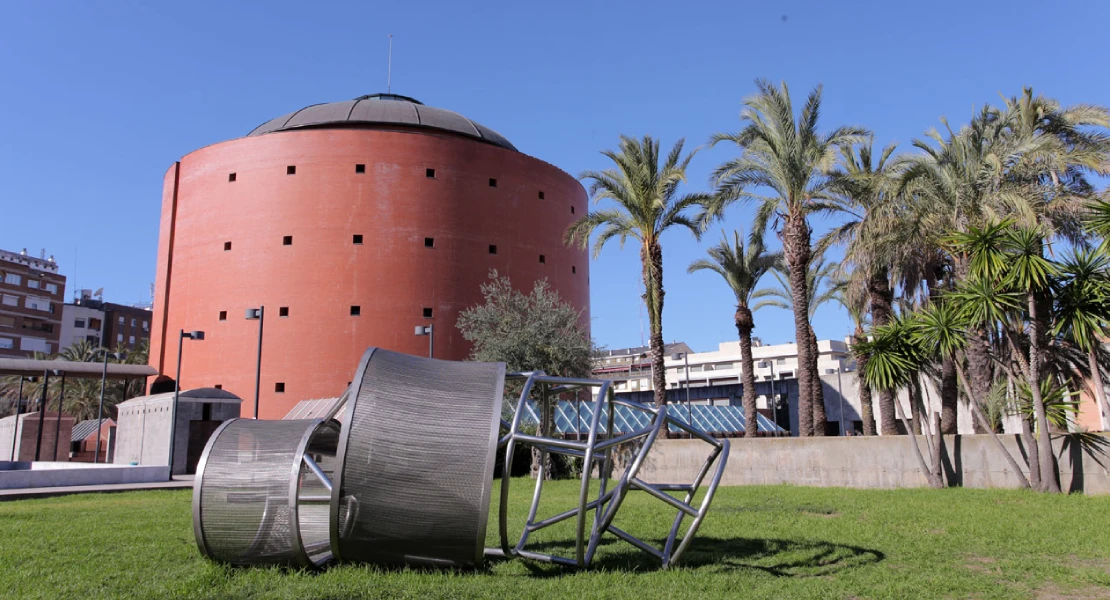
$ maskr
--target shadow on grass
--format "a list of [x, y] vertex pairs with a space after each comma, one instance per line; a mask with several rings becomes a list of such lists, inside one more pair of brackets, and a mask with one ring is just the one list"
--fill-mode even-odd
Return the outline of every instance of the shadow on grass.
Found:
[[[825, 576], [852, 569], [876, 564], [885, 559], [885, 555], [877, 550], [828, 542], [753, 538], [720, 538], [697, 536], [676, 566], [684, 568], [697, 568], [712, 571], [747, 570], [760, 571], [776, 577], [790, 577], [795, 578]], [[661, 570], [659, 561], [645, 553], [608, 537], [601, 544], [602, 548], [621, 543], [622, 549], [598, 553], [589, 569], [597, 571], [627, 571], [651, 572]], [[576, 568], [529, 561], [523, 561], [534, 577], [555, 577], [578, 572]], [[530, 550], [572, 557], [575, 549], [572, 543], [561, 541], [529, 545]], [[653, 540], [653, 545], [660, 548], [664, 540]]]

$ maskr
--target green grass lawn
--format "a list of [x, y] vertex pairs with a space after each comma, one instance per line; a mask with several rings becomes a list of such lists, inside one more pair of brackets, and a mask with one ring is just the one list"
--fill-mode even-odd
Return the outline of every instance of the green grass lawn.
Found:
[[[188, 490], [74, 496], [0, 503], [0, 598], [178, 597], [195, 598], [449, 598], [494, 597], [505, 599], [573, 597], [672, 598], [1027, 598], [1110, 597], [1110, 497], [1046, 496], [1028, 492], [960, 489], [879, 491], [785, 487], [722, 487], [702, 530], [679, 567], [662, 572], [650, 557], [616, 540], [601, 548], [594, 568], [582, 571], [515, 560], [490, 562], [487, 569], [469, 572], [390, 570], [344, 564], [319, 573], [257, 568], [228, 568], [202, 559], [194, 543]], [[643, 494], [633, 494], [618, 517], [619, 527], [654, 540], [664, 535], [673, 513]], [[546, 490], [552, 513], [572, 504], [577, 491], [573, 482], [552, 482]], [[545, 548], [569, 553], [569, 530], [565, 527], [535, 538]], [[530, 494], [530, 482], [520, 480], [513, 487], [513, 522], [519, 523]], [[490, 525], [490, 545], [494, 543], [497, 527]]]

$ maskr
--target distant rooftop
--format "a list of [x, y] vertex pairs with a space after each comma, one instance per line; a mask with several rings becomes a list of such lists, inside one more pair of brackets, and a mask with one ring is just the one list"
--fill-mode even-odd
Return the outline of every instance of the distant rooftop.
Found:
[[514, 151], [516, 147], [497, 132], [452, 111], [428, 106], [413, 98], [395, 94], [369, 94], [350, 100], [312, 105], [268, 121], [249, 132], [248, 137], [288, 130], [318, 128], [387, 128], [397, 126], [438, 130], [458, 134]]
[[52, 255], [48, 258], [39, 258], [29, 255], [25, 248], [19, 253], [0, 250], [0, 261], [11, 262], [26, 265], [32, 268], [53, 273], [58, 273], [58, 267]]

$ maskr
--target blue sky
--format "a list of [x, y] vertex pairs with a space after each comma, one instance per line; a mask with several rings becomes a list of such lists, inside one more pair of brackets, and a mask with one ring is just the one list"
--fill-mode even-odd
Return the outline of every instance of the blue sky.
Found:
[[[127, 303], [146, 301], [154, 274], [162, 175], [174, 160], [198, 147], [240, 136], [274, 116], [311, 104], [385, 91], [387, 33], [394, 35], [393, 90], [466, 115], [501, 132], [523, 151], [574, 173], [607, 166], [597, 151], [614, 146], [620, 134], [652, 134], [668, 145], [683, 136], [690, 147], [703, 145], [714, 131], [737, 129], [740, 101], [753, 92], [755, 77], [787, 81], [796, 99], [820, 82], [826, 88], [822, 125], [861, 124], [874, 130], [880, 144], [898, 140], [904, 147], [945, 116], [959, 125], [979, 106], [1019, 92], [1023, 84], [1068, 103], [1110, 104], [1105, 23], [1110, 22], [1110, 4], [1097, 0], [1048, 4], [1041, 2], [842, 2], [787, 0], [774, 3], [726, 2], [280, 3], [26, 2], [5, 4], [0, 37], [0, 248], [54, 254], [73, 287], [104, 288], [108, 300]], [[699, 244], [683, 231], [664, 236], [666, 301], [663, 335], [704, 351], [734, 337], [732, 296], [715, 275], [687, 275], [684, 268], [720, 237], [720, 230], [747, 225], [751, 210], [737, 208]], [[637, 249], [612, 245], [591, 265], [593, 334], [599, 344], [613, 348], [641, 343]], [[768, 308], [756, 314], [757, 335], [769, 343], [795, 338], [789, 313]], [[691, 167], [689, 191], [707, 189], [709, 172], [734, 151], [723, 147], [700, 151]], [[842, 338], [851, 327], [839, 307], [825, 306], [815, 318], [819, 338]], [[830, 224], [816, 222], [818, 234]]]

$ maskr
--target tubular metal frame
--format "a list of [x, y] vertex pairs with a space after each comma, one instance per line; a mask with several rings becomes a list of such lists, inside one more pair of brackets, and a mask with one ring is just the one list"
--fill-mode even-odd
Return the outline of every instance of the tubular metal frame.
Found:
[[[487, 548], [486, 555], [524, 558], [579, 567], [589, 567], [602, 537], [607, 532], [658, 558], [664, 569], [676, 563], [691, 543], [707, 513], [727, 463], [729, 441], [715, 439], [682, 420], [670, 417], [665, 408], [657, 408], [632, 401], [616, 399], [607, 380], [574, 379], [548, 376], [541, 371], [510, 374], [508, 379], [525, 380], [511, 423], [502, 420], [502, 425], [507, 431], [498, 444], [505, 447], [499, 514], [500, 548]], [[656, 439], [671, 424], [713, 447], [693, 482], [686, 484], [649, 484], [637, 476]], [[656, 548], [614, 526], [613, 521], [628, 492], [633, 490], [645, 492], [676, 510], [675, 519], [662, 549]], [[577, 508], [537, 521], [549, 453], [583, 458], [582, 479]], [[507, 519], [510, 477], [517, 442], [537, 448], [540, 453], [539, 471], [527, 520], [516, 545], [510, 545]], [[584, 389], [597, 389], [586, 441], [555, 438], [551, 416], [551, 395]], [[574, 558], [527, 550], [526, 545], [531, 533], [573, 517], [577, 518]], [[614, 436], [614, 406], [622, 406], [650, 414], [649, 426]], [[609, 485], [615, 447], [638, 440], [642, 442], [611, 489]], [[536, 436], [522, 433], [521, 426], [529, 397], [539, 389], [539, 429]], [[596, 463], [599, 467], [599, 489], [595, 499], [589, 500], [590, 476]], [[691, 503], [715, 463], [714, 470], [702, 502], [695, 508]], [[587, 539], [585, 532], [588, 511], [595, 512]], [[688, 515], [694, 519], [681, 537], [682, 524]], [[686, 492], [684, 501], [673, 497], [666, 492]], [[603, 433], [601, 429], [601, 416], [604, 411], [608, 418]]]

